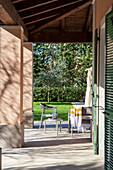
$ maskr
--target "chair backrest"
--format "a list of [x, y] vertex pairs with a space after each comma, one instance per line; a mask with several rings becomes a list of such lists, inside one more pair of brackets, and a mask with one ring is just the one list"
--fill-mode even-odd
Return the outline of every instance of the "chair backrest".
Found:
[[82, 107], [82, 114], [85, 115], [92, 115], [92, 107]]
[[40, 103], [40, 108], [43, 109], [47, 107], [47, 105], [42, 103]]
[[40, 103], [40, 108], [43, 110], [54, 110], [55, 112], [56, 114], [57, 112], [57, 108], [55, 107], [47, 106], [46, 104]]

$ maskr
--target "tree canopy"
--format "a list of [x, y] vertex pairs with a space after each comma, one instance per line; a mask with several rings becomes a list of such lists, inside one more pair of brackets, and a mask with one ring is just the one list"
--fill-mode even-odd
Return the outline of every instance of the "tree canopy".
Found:
[[53, 43], [47, 43], [45, 44], [41, 43], [39, 44], [34, 44], [34, 56], [33, 60], [34, 60], [33, 66], [34, 86], [35, 87], [75, 87], [82, 86], [86, 87], [86, 78], [87, 74], [86, 69], [87, 68], [91, 67], [92, 63], [92, 44], [85, 44], [65, 43], [60, 44], [62, 43], [57, 44]]

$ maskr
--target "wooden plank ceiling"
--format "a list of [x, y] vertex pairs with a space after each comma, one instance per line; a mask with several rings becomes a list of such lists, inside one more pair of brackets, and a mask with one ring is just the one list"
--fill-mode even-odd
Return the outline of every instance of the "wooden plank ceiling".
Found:
[[91, 42], [92, 40], [92, 1], [90, 0], [11, 0], [12, 3], [16, 9], [26, 27], [27, 27], [28, 31], [29, 42], [30, 41], [35, 42]]

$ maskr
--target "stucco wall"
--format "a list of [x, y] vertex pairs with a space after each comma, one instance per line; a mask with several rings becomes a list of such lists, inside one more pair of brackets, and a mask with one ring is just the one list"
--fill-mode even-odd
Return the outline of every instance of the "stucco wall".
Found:
[[23, 114], [24, 128], [33, 128], [33, 122], [34, 118], [33, 113], [33, 44], [29, 42], [25, 42], [24, 45], [24, 57], [23, 74]]
[[23, 79], [24, 81], [23, 82], [24, 86], [23, 91], [23, 112], [29, 111], [32, 112], [33, 110], [33, 104], [32, 106], [33, 102], [33, 44], [31, 43], [24, 43], [24, 62]]
[[21, 27], [17, 26], [8, 26], [5, 27], [0, 27], [0, 125], [12, 125], [21, 124], [23, 121], [23, 31]]
[[100, 62], [99, 67], [100, 67], [99, 71], [100, 69], [99, 84], [99, 105], [101, 108], [99, 110], [99, 154], [104, 156], [104, 114], [102, 113], [104, 108], [105, 108], [105, 19], [104, 21], [101, 25], [100, 32]]
[[96, 27], [98, 27], [99, 29], [100, 23], [100, 22], [104, 16], [107, 12], [110, 7], [113, 3], [113, 0], [96, 0]]
[[[96, 0], [96, 18], [95, 16], [96, 24], [96, 28], [98, 28], [98, 35], [100, 39], [98, 42], [97, 47], [98, 51], [97, 49], [97, 86], [99, 87], [98, 89], [99, 99], [98, 106], [101, 106], [98, 109], [97, 114], [99, 126], [99, 154], [104, 155], [104, 116], [102, 112], [104, 111], [105, 105], [105, 72], [104, 68], [105, 68], [105, 35], [105, 15], [112, 10], [111, 6], [113, 5], [113, 0]], [[103, 110], [99, 109], [102, 108], [103, 108]], [[94, 45], [94, 40], [93, 43]]]

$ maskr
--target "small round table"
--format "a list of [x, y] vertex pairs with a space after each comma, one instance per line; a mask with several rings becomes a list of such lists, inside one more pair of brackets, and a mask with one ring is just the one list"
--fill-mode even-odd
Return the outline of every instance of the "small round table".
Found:
[[61, 131], [61, 123], [62, 119], [58, 118], [53, 119], [51, 118], [47, 119], [44, 121], [44, 131], [46, 134], [46, 123], [47, 121], [51, 122], [52, 121], [56, 122], [56, 132], [58, 136], [58, 121], [60, 124], [60, 133]]

